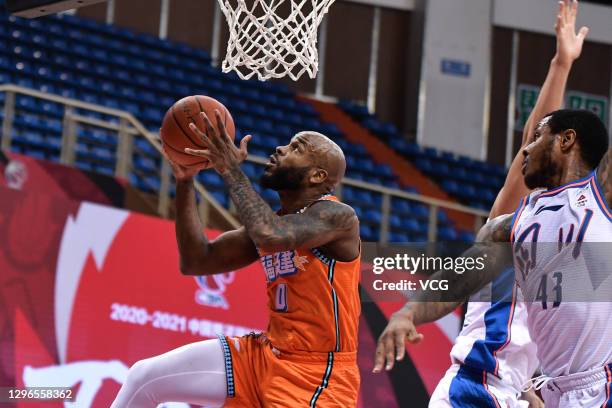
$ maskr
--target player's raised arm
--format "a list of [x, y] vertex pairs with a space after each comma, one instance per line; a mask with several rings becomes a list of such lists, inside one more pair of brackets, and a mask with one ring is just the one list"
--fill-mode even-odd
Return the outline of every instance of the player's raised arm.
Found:
[[[269, 253], [301, 248], [313, 248], [346, 238], [354, 238], [358, 233], [359, 224], [353, 208], [341, 203], [324, 201], [315, 203], [300, 214], [277, 215], [253, 188], [250, 181], [240, 168], [240, 164], [247, 155], [245, 136], [239, 149], [227, 135], [219, 114], [216, 111], [218, 132], [213, 126], [208, 117], [202, 112], [202, 116], [207, 131], [200, 130], [195, 124], [190, 125], [191, 130], [200, 137], [207, 149], [199, 151], [187, 150], [189, 154], [200, 155], [210, 160], [213, 166], [220, 174], [228, 187], [230, 195], [248, 235], [259, 250]], [[326, 170], [320, 169], [318, 177], [324, 180], [331, 177]], [[358, 256], [358, 246], [353, 245], [350, 251]], [[301, 143], [295, 140], [295, 149], [301, 149]]]
[[[279, 217], [253, 188], [246, 175], [237, 167], [233, 167], [223, 175], [230, 192], [231, 197], [238, 210], [240, 217], [249, 235], [259, 250], [269, 253], [302, 248], [314, 248], [355, 235], [359, 227], [358, 220], [353, 209], [345, 204], [329, 201], [318, 202], [308, 208], [301, 214], [291, 214]], [[355, 251], [356, 257], [359, 251]]]
[[485, 266], [482, 270], [475, 270], [462, 274], [458, 274], [452, 270], [442, 270], [435, 273], [429, 278], [433, 280], [447, 280], [454, 300], [449, 302], [449, 294], [441, 291], [418, 291], [412, 299], [401, 309], [393, 315], [378, 341], [375, 358], [374, 372], [380, 372], [384, 366], [387, 371], [392, 368], [395, 360], [400, 360], [404, 357], [405, 341], [416, 343], [423, 339], [414, 327], [423, 323], [432, 322], [444, 316], [464, 300], [490, 282], [494, 280], [498, 272], [503, 270], [512, 265], [512, 261], [509, 249], [500, 243], [509, 242], [512, 225], [513, 214], [506, 214], [498, 217], [490, 221], [482, 227], [477, 236], [476, 243], [460, 256], [464, 258], [483, 258]]
[[[354, 237], [359, 228], [356, 214], [352, 208], [344, 204], [331, 201], [320, 201], [310, 207], [300, 215], [293, 214], [282, 217], [270, 217], [263, 223], [253, 219], [253, 225], [257, 241], [261, 244], [260, 248], [267, 252], [276, 252], [301, 248], [315, 248], [343, 238]], [[356, 246], [354, 256], [359, 255]]]
[[248, 236], [244, 228], [240, 228], [236, 230], [226, 232], [210, 242], [203, 232], [203, 227], [197, 209], [194, 184], [193, 178], [201, 168], [191, 169], [175, 164], [166, 157], [170, 162], [176, 181], [176, 219], [175, 228], [180, 257], [180, 271], [186, 275], [206, 275], [226, 272], [241, 268], [253, 262], [259, 257], [252, 241]]
[[536, 103], [524, 127], [521, 147], [511, 165], [503, 187], [500, 191], [490, 212], [490, 218], [494, 218], [499, 215], [513, 212], [521, 198], [529, 193], [529, 189], [525, 186], [521, 170], [523, 159], [522, 149], [534, 140], [534, 135], [540, 120], [548, 113], [561, 108], [563, 104], [565, 90], [568, 77], [574, 62], [580, 56], [585, 38], [588, 33], [588, 27], [582, 27], [576, 34], [576, 19], [578, 12], [578, 2], [574, 0], [559, 1], [559, 10], [555, 27], [557, 43], [556, 48], [556, 53], [552, 60], [544, 83], [542, 87]]

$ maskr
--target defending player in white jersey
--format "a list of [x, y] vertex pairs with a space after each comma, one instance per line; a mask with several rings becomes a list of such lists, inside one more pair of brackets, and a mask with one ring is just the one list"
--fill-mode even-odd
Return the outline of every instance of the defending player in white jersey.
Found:
[[[497, 217], [485, 225], [477, 235], [477, 244], [461, 256], [478, 258], [485, 256], [486, 267], [481, 271], [473, 270], [469, 274], [459, 275], [451, 271], [438, 271], [430, 279], [447, 279], [455, 297], [469, 295], [497, 277], [496, 271], [514, 262], [516, 279], [526, 299], [529, 331], [538, 348], [538, 357], [543, 375], [537, 382], [548, 408], [599, 407], [612, 407], [611, 389], [612, 379], [612, 313], [611, 292], [612, 280], [609, 257], [612, 251], [612, 151], [609, 146], [607, 129], [599, 117], [590, 111], [574, 110], [560, 110], [547, 115], [538, 125], [533, 142], [523, 150], [524, 158], [522, 169], [526, 186], [534, 191], [524, 199], [515, 213]], [[446, 293], [418, 292], [414, 300], [429, 302], [445, 299]], [[384, 351], [394, 358], [394, 347], [404, 347], [403, 343], [383, 344]], [[397, 331], [389, 338], [402, 340], [401, 332]]]
[[[515, 213], [500, 216], [490, 221], [479, 231], [476, 244], [461, 256], [485, 259], [485, 268], [460, 275], [451, 270], [436, 272], [430, 279], [447, 280], [453, 296], [458, 298], [472, 294], [497, 277], [498, 272], [514, 262], [516, 279], [526, 299], [529, 332], [538, 349], [537, 354], [543, 374], [534, 385], [540, 388], [547, 408], [601, 407], [612, 408], [611, 388], [612, 382], [612, 287], [612, 279], [609, 258], [612, 254], [612, 149], [608, 148], [608, 132], [599, 117], [590, 111], [574, 110], [560, 110], [547, 115], [538, 125], [533, 142], [523, 150], [524, 160], [522, 169], [526, 186], [535, 191], [525, 198]], [[403, 350], [405, 330], [397, 325], [388, 336], [389, 341], [381, 343], [383, 358], [394, 359], [396, 350]], [[449, 292], [416, 292], [413, 302], [436, 302], [448, 299]]]
[[[531, 378], [537, 365], [536, 348], [532, 342], [527, 329], [527, 316], [525, 304], [513, 298], [513, 272], [510, 268], [505, 274], [470, 297], [463, 327], [451, 351], [451, 366], [434, 391], [429, 404], [431, 408], [446, 407], [542, 407], [543, 403], [533, 392], [521, 393], [522, 385]], [[490, 214], [491, 218], [513, 211], [529, 190], [525, 185], [521, 171], [523, 160], [522, 149], [533, 141], [537, 121], [548, 112], [558, 109], [562, 106], [566, 83], [573, 63], [580, 55], [587, 30], [583, 28], [577, 35], [575, 25], [578, 3], [561, 2], [556, 24], [557, 50], [535, 106], [524, 127], [522, 145], [511, 166], [504, 185], [497, 197]], [[380, 340], [378, 350], [382, 349], [387, 336], [399, 326], [405, 330], [408, 341], [420, 341], [415, 325], [437, 320], [454, 309], [461, 302], [441, 302], [430, 304], [408, 303], [404, 308], [394, 314]], [[381, 370], [384, 356], [378, 354], [375, 370]], [[392, 368], [393, 359], [386, 360], [391, 363], [386, 369]], [[403, 357], [403, 352], [398, 354], [399, 358]], [[499, 296], [505, 292], [507, 296]]]

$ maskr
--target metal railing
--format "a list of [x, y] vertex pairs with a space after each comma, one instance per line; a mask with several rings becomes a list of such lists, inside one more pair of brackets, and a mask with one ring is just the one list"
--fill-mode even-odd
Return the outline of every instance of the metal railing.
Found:
[[[130, 113], [38, 91], [13, 85], [0, 85], [0, 91], [5, 94], [3, 117], [1, 147], [5, 150], [10, 150], [16, 110], [16, 95], [23, 95], [46, 101], [63, 105], [64, 109], [62, 121], [62, 137], [60, 153], [60, 163], [68, 165], [74, 165], [78, 135], [78, 126], [83, 125], [112, 131], [117, 133], [117, 144], [115, 154], [116, 163], [114, 173], [116, 177], [128, 178], [129, 174], [133, 169], [134, 147], [134, 138], [141, 137], [148, 141], [157, 151], [161, 152], [161, 144], [157, 134], [149, 131]], [[196, 189], [201, 198], [198, 207], [203, 223], [208, 224], [211, 207], [220, 214], [231, 227], [239, 227], [239, 223], [233, 215], [216, 201], [203, 185], [196, 182]], [[161, 180], [158, 196], [157, 211], [160, 216], [167, 217], [169, 213], [171, 180], [171, 173], [168, 165], [163, 159], [159, 175]], [[110, 119], [104, 120], [88, 116], [91, 112], [107, 116]]]
[[[0, 93], [5, 93], [1, 141], [0, 147], [6, 151], [11, 149], [14, 124], [17, 110], [16, 103], [16, 95], [23, 95], [58, 104], [63, 106], [61, 147], [60, 152], [60, 163], [74, 166], [79, 135], [79, 126], [103, 129], [117, 134], [114, 175], [118, 177], [127, 178], [131, 172], [139, 172], [133, 165], [135, 155], [147, 155], [135, 146], [135, 138], [144, 138], [159, 153], [162, 149], [158, 134], [150, 131], [130, 113], [13, 85], [0, 85]], [[437, 237], [438, 216], [440, 208], [474, 215], [474, 231], [478, 230], [488, 215], [486, 211], [469, 207], [459, 204], [386, 187], [349, 178], [345, 178], [336, 193], [341, 199], [343, 186], [349, 186], [370, 191], [381, 195], [380, 212], [382, 214], [380, 236], [380, 243], [388, 242], [390, 231], [389, 222], [393, 199], [405, 200], [427, 205], [429, 209], [427, 238], [429, 242], [435, 242]], [[229, 227], [237, 227], [239, 223], [230, 211], [221, 206], [203, 185], [196, 182], [196, 188], [201, 198], [198, 207], [203, 223], [207, 226], [211, 209], [217, 211], [227, 223]], [[157, 199], [157, 213], [163, 217], [168, 217], [171, 200], [170, 194], [172, 183], [170, 167], [165, 160], [161, 160], [159, 171], [160, 182]], [[262, 166], [267, 160], [260, 157], [250, 155], [246, 160]], [[104, 119], [92, 117], [91, 113], [103, 115]]]

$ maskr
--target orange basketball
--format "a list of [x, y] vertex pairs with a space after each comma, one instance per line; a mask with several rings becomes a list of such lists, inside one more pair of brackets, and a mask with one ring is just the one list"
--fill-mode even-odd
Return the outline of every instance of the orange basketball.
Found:
[[214, 127], [217, 128], [217, 120], [214, 111], [219, 110], [229, 136], [233, 139], [235, 138], [235, 127], [233, 119], [226, 107], [218, 101], [210, 97], [201, 95], [184, 97], [176, 102], [165, 114], [160, 131], [160, 136], [163, 143], [164, 150], [172, 161], [185, 167], [207, 165], [209, 161], [201, 157], [190, 155], [184, 152], [184, 148], [199, 149], [206, 149], [199, 137], [189, 129], [189, 123], [201, 124], [203, 122], [196, 118], [200, 112], [205, 112]]

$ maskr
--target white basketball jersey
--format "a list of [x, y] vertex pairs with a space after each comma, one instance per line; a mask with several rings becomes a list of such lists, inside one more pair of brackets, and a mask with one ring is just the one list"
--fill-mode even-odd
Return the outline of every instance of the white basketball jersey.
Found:
[[527, 326], [527, 312], [521, 298], [520, 290], [514, 284], [514, 271], [510, 268], [506, 273], [471, 297], [468, 305], [463, 327], [456, 340], [451, 352], [451, 358], [453, 362], [463, 364], [480, 371], [485, 371], [497, 376], [505, 383], [511, 386], [519, 393], [523, 384], [531, 378], [537, 366], [536, 347], [531, 340]]
[[[612, 265], [606, 262], [608, 256], [612, 260], [612, 214], [608, 208], [593, 171], [588, 177], [551, 190], [534, 192], [524, 199], [515, 214], [511, 237], [513, 249], [516, 280], [523, 293], [528, 314], [528, 325], [532, 338], [537, 345], [538, 355], [543, 373], [550, 377], [572, 374], [603, 366], [612, 360], [612, 297], [606, 301], [594, 302], [606, 299], [605, 291], [610, 289]], [[607, 242], [611, 244], [593, 244], [593, 242]]]

